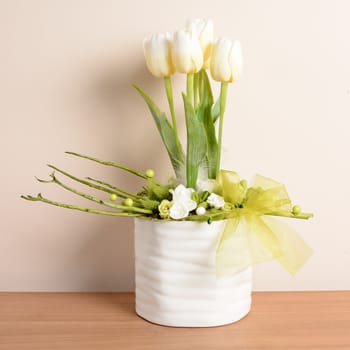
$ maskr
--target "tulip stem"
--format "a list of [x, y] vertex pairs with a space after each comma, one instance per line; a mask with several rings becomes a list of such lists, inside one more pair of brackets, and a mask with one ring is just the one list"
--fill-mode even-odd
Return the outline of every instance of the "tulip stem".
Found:
[[168, 77], [164, 77], [164, 81], [166, 93], [168, 101], [170, 111], [172, 120], [172, 125], [174, 130], [175, 138], [176, 145], [178, 150], [178, 154], [182, 154], [182, 150], [179, 138], [177, 126], [176, 117], [174, 107], [174, 103], [172, 85], [170, 76]]
[[193, 98], [194, 78], [194, 74], [192, 73], [188, 74], [187, 75], [187, 90], [186, 92], [189, 102], [190, 100], [192, 104]]
[[221, 151], [222, 145], [223, 124], [224, 114], [225, 110], [227, 93], [228, 87], [228, 83], [226, 82], [222, 82], [221, 84], [220, 97], [220, 110], [219, 125], [218, 146], [218, 152], [216, 166], [216, 174], [218, 174], [220, 170]]
[[198, 104], [198, 95], [199, 79], [199, 74], [197, 73], [195, 74], [194, 75], [194, 81], [193, 85], [194, 95], [194, 108], [196, 108]]

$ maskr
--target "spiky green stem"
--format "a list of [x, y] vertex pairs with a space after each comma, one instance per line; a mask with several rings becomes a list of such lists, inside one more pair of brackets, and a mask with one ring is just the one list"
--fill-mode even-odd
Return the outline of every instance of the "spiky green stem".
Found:
[[119, 205], [109, 202], [103, 200], [99, 198], [93, 196], [89, 194], [84, 193], [73, 188], [59, 181], [53, 174], [51, 175], [52, 179], [51, 181], [45, 181], [38, 179], [36, 179], [40, 182], [47, 183], [54, 183], [67, 190], [75, 194], [84, 198], [102, 205], [121, 210], [126, 211], [134, 212], [144, 214], [152, 214], [151, 210], [135, 207], [131, 207]]
[[49, 167], [66, 176], [72, 179], [73, 180], [88, 186], [92, 188], [94, 188], [104, 192], [110, 193], [111, 194], [116, 192], [108, 188], [101, 186], [95, 184], [80, 178], [74, 176], [52, 165], [48, 164]]
[[142, 216], [142, 214], [125, 212], [117, 212], [100, 210], [73, 205], [54, 201], [44, 198], [40, 193], [36, 196], [38, 197], [28, 196], [23, 196], [22, 194], [21, 198], [32, 201], [40, 201], [48, 204], [65, 208], [91, 213], [110, 216], [116, 216], [133, 217], [137, 217]]
[[272, 213], [267, 213], [263, 215], [276, 216], [291, 218], [302, 219], [307, 219], [305, 220], [312, 218], [314, 215], [311, 213], [305, 213], [295, 214], [287, 212], [270, 212]]
[[89, 177], [86, 177], [86, 179], [97, 183], [101, 185], [105, 186], [113, 190], [119, 197], [124, 198], [130, 198], [137, 199], [140, 197], [136, 195], [121, 189], [115, 186], [103, 181]]
[[105, 161], [89, 156], [80, 154], [75, 152], [68, 151], [64, 153], [66, 153], [70, 155], [73, 155], [82, 158], [94, 161], [95, 162], [108, 166], [110, 166], [115, 167], [133, 174], [142, 178], [147, 179], [147, 176], [144, 174], [128, 167], [109, 161]]

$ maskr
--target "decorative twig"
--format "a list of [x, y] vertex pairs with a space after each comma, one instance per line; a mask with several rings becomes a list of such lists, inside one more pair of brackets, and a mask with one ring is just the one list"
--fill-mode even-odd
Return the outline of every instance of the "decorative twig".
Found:
[[80, 154], [75, 152], [67, 151], [64, 153], [71, 155], [90, 160], [104, 165], [109, 166], [115, 167], [126, 171], [142, 178], [147, 179], [147, 176], [144, 174], [128, 167], [109, 161], [105, 161], [89, 156]]
[[121, 210], [139, 213], [144, 214], [152, 214], [152, 211], [147, 209], [140, 208], [131, 206], [131, 207], [120, 205], [108, 202], [93, 196], [79, 191], [61, 182], [56, 178], [54, 174], [51, 174], [52, 180], [46, 181], [47, 180], [36, 179], [40, 182], [47, 183], [55, 183], [60, 186], [67, 190], [84, 198], [92, 201], [102, 205]]
[[117, 187], [106, 182], [100, 181], [100, 180], [89, 177], [86, 177], [86, 179], [92, 181], [110, 188], [110, 189], [114, 190], [114, 191], [119, 197], [124, 198], [132, 198], [137, 199], [140, 197], [136, 195], [121, 189]]
[[105, 192], [109, 193], [111, 194], [116, 192], [108, 188], [101, 186], [95, 184], [80, 178], [74, 176], [52, 165], [48, 164], [49, 167], [70, 178], [78, 182], [88, 186]]
[[112, 216], [136, 217], [142, 216], [142, 214], [133, 213], [125, 212], [120, 212], [106, 211], [83, 207], [64, 203], [52, 201], [43, 197], [40, 193], [35, 197], [29, 195], [27, 196], [21, 196], [21, 198], [32, 201], [39, 201], [56, 206], [85, 212], [103, 215]]
[[277, 216], [290, 218], [301, 219], [309, 219], [313, 217], [314, 215], [311, 213], [304, 213], [294, 214], [290, 212], [281, 212], [275, 211], [277, 212], [265, 213], [264, 214], [264, 215]]

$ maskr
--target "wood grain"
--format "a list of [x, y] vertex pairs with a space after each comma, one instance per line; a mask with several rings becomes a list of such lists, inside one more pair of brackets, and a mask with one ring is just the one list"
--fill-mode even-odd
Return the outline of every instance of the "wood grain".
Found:
[[314, 349], [321, 350], [350, 349], [350, 291], [338, 292], [254, 292], [252, 310], [247, 317], [235, 324], [213, 328], [170, 328], [152, 324], [138, 317], [134, 311], [134, 294], [130, 293], [0, 293], [0, 350], [25, 350], [29, 349], [42, 350], [70, 349], [99, 350], [111, 349], [156, 350], [177, 350], [198, 349], [205, 350], [240, 349], [255, 350]]

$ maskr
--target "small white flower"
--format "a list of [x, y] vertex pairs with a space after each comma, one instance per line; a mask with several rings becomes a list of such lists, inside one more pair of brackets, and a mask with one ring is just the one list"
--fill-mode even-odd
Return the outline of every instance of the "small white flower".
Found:
[[181, 184], [174, 189], [176, 190], [170, 190], [170, 192], [173, 196], [172, 200], [174, 204], [181, 204], [185, 206], [189, 211], [193, 210], [197, 207], [197, 203], [193, 200], [191, 199], [192, 193], [195, 191], [191, 188], [187, 188], [183, 185]]
[[216, 180], [210, 179], [205, 180], [201, 180], [199, 179], [196, 184], [196, 188], [198, 192], [205, 192], [203, 191], [213, 192], [215, 189], [217, 185], [217, 184]]
[[186, 207], [178, 203], [177, 204], [173, 204], [171, 208], [170, 209], [170, 217], [173, 219], [177, 220], [182, 219], [188, 216], [189, 214], [189, 212]]
[[197, 205], [196, 201], [192, 200], [191, 197], [194, 190], [190, 188], [186, 188], [184, 185], [180, 184], [174, 190], [170, 190], [170, 192], [173, 196], [172, 201], [172, 205], [170, 209], [170, 217], [175, 220], [184, 218], [188, 216], [190, 211], [196, 209]]
[[224, 207], [225, 202], [223, 197], [220, 196], [214, 193], [213, 193], [208, 197], [207, 202], [210, 206], [216, 208], [216, 209], [220, 209], [220, 208]]
[[196, 214], [199, 215], [204, 215], [206, 211], [207, 210], [203, 207], [198, 207], [196, 210]]

